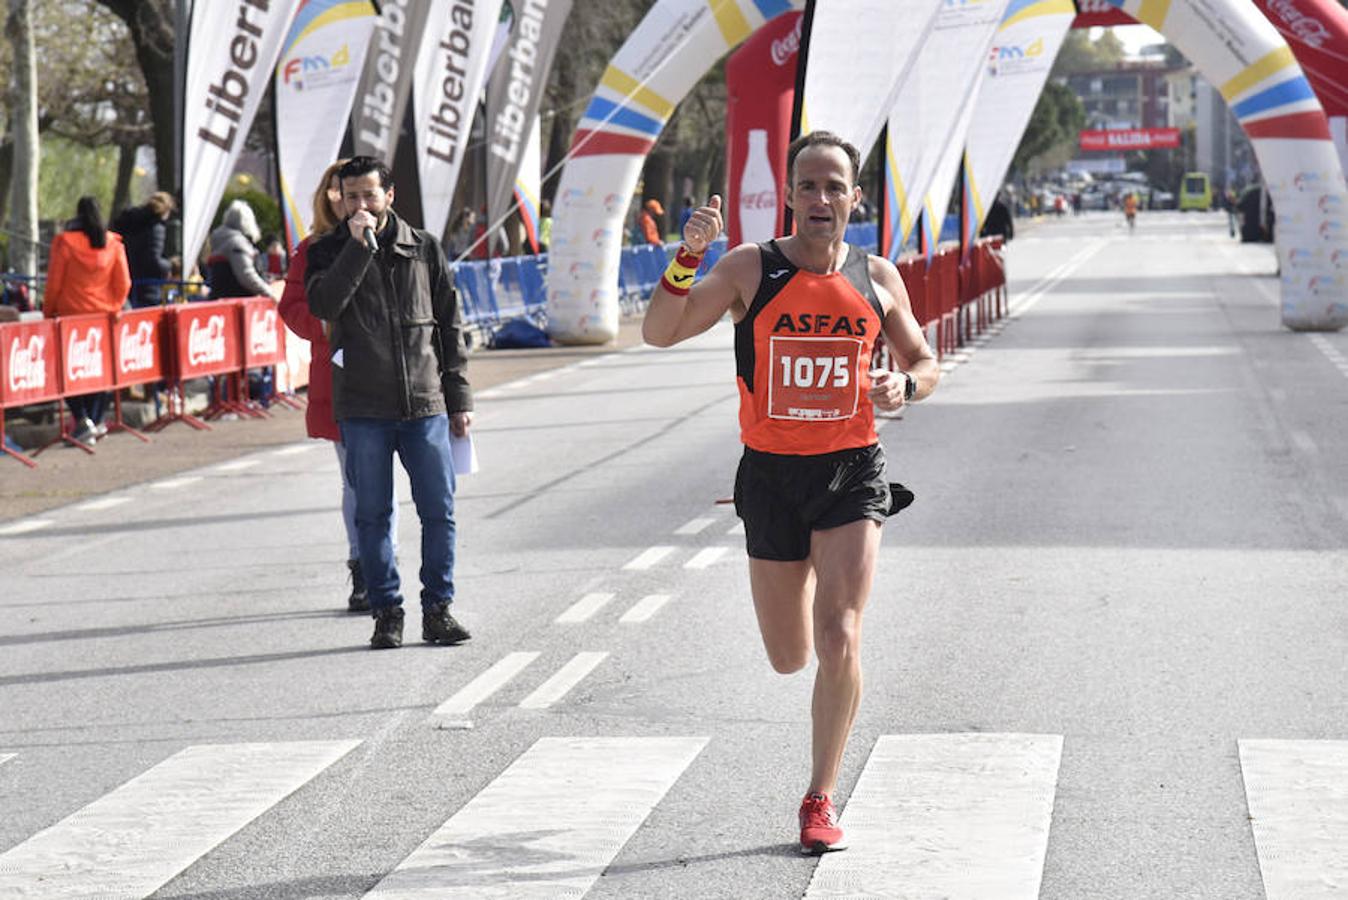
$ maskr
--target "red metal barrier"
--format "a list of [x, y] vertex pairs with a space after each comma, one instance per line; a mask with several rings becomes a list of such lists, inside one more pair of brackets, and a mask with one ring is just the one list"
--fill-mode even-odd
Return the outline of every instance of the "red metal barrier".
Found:
[[[74, 397], [112, 390], [114, 380], [110, 335], [112, 326], [106, 314], [90, 314], [57, 318], [53, 320], [57, 325], [59, 348], [60, 393], [62, 397]], [[75, 439], [72, 430], [67, 425], [67, 417], [64, 409], [58, 409], [59, 432], [57, 436], [32, 455], [36, 456], [51, 446], [62, 443], [77, 447], [89, 454], [95, 454], [93, 447]]]
[[4, 409], [13, 407], [58, 401], [62, 398], [59, 365], [59, 333], [55, 321], [8, 323], [0, 325], [0, 454], [9, 454], [32, 468], [38, 464], [30, 457], [6, 447], [4, 428]]
[[[246, 370], [274, 366], [286, 362], [286, 339], [273, 298], [257, 297], [124, 311], [113, 314], [68, 317], [0, 325], [0, 455], [10, 455], [35, 468], [32, 457], [4, 447], [4, 410], [109, 390], [114, 391], [114, 418], [108, 431], [127, 431], [147, 443], [149, 439], [123, 422], [120, 390], [136, 385], [165, 381], [168, 410], [147, 428], [157, 431], [178, 420], [205, 431], [211, 428], [204, 420], [230, 411], [257, 417], [267, 415], [260, 405], [246, 397]], [[184, 381], [215, 375], [223, 389], [201, 418], [185, 412]], [[73, 440], [62, 411], [57, 442], [66, 441], [93, 454], [93, 448]], [[303, 405], [279, 392], [276, 401], [299, 409]]]
[[[242, 300], [242, 345], [244, 349], [243, 371], [256, 368], [273, 367], [287, 362], [286, 329], [281, 326], [277, 302], [270, 298], [260, 297]], [[277, 388], [273, 400], [294, 409], [302, 409], [303, 405]], [[247, 378], [241, 383], [243, 400], [261, 412], [262, 407], [254, 405], [248, 395]]]
[[164, 380], [166, 365], [164, 314], [162, 306], [136, 310], [119, 312], [112, 316], [113, 339], [114, 381], [117, 390], [114, 395], [114, 419], [108, 431], [126, 431], [144, 442], [149, 442], [149, 438], [137, 430], [125, 424], [122, 409], [121, 389], [136, 385], [154, 383]]
[[[186, 412], [183, 382], [192, 379], [238, 372], [242, 363], [240, 336], [238, 321], [240, 305], [237, 301], [217, 301], [163, 307], [168, 328], [169, 364], [167, 376], [168, 411], [149, 426], [148, 430], [161, 430], [176, 421], [181, 421], [199, 430], [210, 430], [210, 426], [200, 418]], [[215, 414], [225, 404], [218, 402], [208, 407], [205, 417]]]

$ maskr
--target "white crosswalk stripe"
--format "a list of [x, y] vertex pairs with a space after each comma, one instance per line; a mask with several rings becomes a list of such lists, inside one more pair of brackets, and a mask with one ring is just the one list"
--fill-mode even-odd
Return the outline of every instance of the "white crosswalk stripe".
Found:
[[614, 593], [591, 593], [584, 596], [556, 618], [555, 623], [560, 624], [577, 624], [588, 620], [614, 597]]
[[[850, 897], [1034, 900], [1039, 896], [1063, 742], [1057, 735], [967, 733], [881, 736], [875, 743], [841, 815], [849, 849], [820, 858], [803, 899]], [[543, 738], [530, 747], [365, 896], [379, 899], [432, 897], [580, 898], [585, 894], [710, 741], [705, 737], [578, 736]], [[0, 855], [0, 897], [54, 899], [91, 897], [146, 898], [359, 745], [358, 740], [191, 746]], [[1239, 758], [1263, 886], [1268, 900], [1328, 900], [1348, 896], [1348, 741], [1241, 740]], [[536, 660], [538, 652], [509, 653], [435, 710], [435, 717], [465, 716]], [[534, 693], [536, 709], [563, 697], [608, 655], [581, 652]], [[667, 595], [650, 595], [639, 602], [658, 608]], [[604, 790], [595, 791], [596, 771], [604, 771]], [[0, 752], [0, 767], [19, 755]]]
[[151, 894], [206, 853], [358, 746], [357, 740], [190, 746], [54, 825], [0, 855], [0, 897], [81, 898], [142, 898]]
[[822, 858], [805, 897], [969, 898], [986, 897], [1001, 900], [1035, 900], [1039, 894], [1062, 746], [1061, 735], [981, 734], [887, 735], [878, 738], [840, 820], [850, 849]]
[[[511, 898], [517, 900], [582, 897], [707, 743], [703, 737], [627, 738], [542, 738], [474, 798], [365, 896], [379, 900], [411, 900], [415, 898]], [[603, 771], [603, 790], [596, 790], [595, 775]]]
[[1267, 900], [1327, 900], [1348, 896], [1348, 741], [1282, 740], [1243, 740], [1239, 742], [1239, 756], [1251, 824]]

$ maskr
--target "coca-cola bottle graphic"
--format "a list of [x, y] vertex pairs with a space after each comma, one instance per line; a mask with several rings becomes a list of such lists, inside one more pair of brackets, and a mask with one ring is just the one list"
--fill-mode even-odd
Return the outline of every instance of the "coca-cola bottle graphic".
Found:
[[767, 144], [768, 132], [763, 129], [753, 129], [748, 132], [748, 151], [740, 182], [739, 205], [740, 240], [744, 243], [767, 241], [776, 235], [777, 217], [777, 187], [768, 155]]

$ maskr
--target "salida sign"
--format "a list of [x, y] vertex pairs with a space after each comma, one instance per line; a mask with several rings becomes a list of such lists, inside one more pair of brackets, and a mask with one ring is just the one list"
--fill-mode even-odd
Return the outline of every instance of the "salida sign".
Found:
[[1180, 132], [1178, 128], [1148, 128], [1141, 129], [1086, 130], [1080, 131], [1080, 148], [1085, 151], [1105, 151], [1163, 149], [1172, 149], [1180, 147]]

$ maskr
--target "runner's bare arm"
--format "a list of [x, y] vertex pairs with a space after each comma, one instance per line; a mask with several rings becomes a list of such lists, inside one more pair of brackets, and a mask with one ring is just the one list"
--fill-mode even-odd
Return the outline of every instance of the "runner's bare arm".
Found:
[[[759, 265], [757, 247], [745, 244], [727, 254], [685, 294], [670, 292], [663, 277], [653, 292], [644, 318], [642, 331], [645, 342], [655, 347], [668, 347], [706, 331], [741, 299], [743, 278], [751, 272], [756, 280]], [[693, 213], [684, 229], [684, 246], [699, 257], [721, 232], [720, 197], [715, 194], [707, 204]]]
[[[882, 257], [872, 255], [869, 260], [870, 275], [885, 311], [883, 330], [888, 343], [899, 363], [901, 371], [908, 373], [916, 381], [916, 390], [909, 403], [925, 398], [934, 390], [940, 379], [939, 363], [928, 345], [922, 328], [913, 314], [909, 297], [901, 277], [893, 264]], [[888, 375], [874, 378], [871, 396], [879, 409], [890, 411], [900, 408], [904, 403], [905, 378]]]

